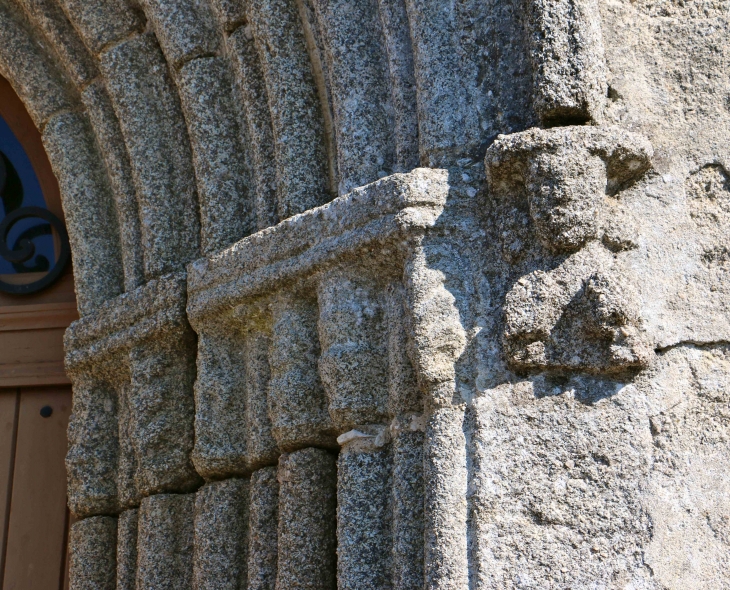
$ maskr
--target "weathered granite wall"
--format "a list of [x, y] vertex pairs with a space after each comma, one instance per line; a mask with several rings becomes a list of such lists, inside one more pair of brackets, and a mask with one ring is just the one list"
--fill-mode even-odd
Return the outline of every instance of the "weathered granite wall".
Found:
[[640, 590], [730, 588], [730, 150], [730, 83], [727, 79], [730, 2], [711, 0], [0, 0], [0, 70], [23, 99], [41, 132], [62, 189], [72, 247], [81, 319], [66, 332], [67, 366], [75, 387], [68, 456], [69, 507], [78, 518], [70, 536], [72, 589], [405, 589], [616, 588]]

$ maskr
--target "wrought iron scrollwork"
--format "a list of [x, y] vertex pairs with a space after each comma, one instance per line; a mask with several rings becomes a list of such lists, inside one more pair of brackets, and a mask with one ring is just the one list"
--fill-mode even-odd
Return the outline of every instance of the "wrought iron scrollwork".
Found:
[[[67, 232], [62, 221], [48, 210], [38, 206], [28, 206], [12, 209], [0, 223], [0, 257], [11, 263], [18, 273], [39, 272], [47, 272], [40, 279], [26, 283], [15, 284], [0, 280], [0, 292], [12, 294], [28, 294], [37, 292], [49, 286], [61, 276], [70, 257], [70, 250]], [[42, 254], [36, 253], [35, 238], [52, 235], [54, 230], [57, 234], [60, 244], [58, 255], [55, 261], [50, 261]], [[47, 222], [26, 228], [14, 241], [13, 246], [8, 243], [10, 232], [17, 223], [25, 219], [39, 219]], [[8, 176], [4, 155], [0, 152], [0, 195], [3, 194]], [[26, 264], [34, 258], [32, 266]]]

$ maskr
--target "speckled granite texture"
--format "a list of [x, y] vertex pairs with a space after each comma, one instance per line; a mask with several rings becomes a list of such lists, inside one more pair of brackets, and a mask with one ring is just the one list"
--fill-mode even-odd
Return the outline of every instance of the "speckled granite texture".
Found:
[[0, 72], [14, 86], [41, 132], [64, 197], [81, 318], [66, 333], [67, 368], [75, 387], [67, 463], [70, 508], [78, 518], [71, 541], [71, 588], [295, 590], [730, 589], [730, 351], [730, 169], [729, 5], [727, 0], [314, 0], [0, 0]]

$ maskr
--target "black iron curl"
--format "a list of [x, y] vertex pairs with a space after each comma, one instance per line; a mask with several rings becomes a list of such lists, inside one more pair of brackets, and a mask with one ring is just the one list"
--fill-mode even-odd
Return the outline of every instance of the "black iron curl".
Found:
[[46, 209], [40, 207], [30, 206], [14, 210], [0, 222], [0, 256], [14, 264], [19, 264], [29, 260], [35, 255], [35, 246], [31, 240], [21, 237], [17, 242], [14, 249], [9, 248], [7, 241], [9, 234], [14, 225], [22, 219], [37, 218], [48, 222], [48, 231], [42, 232], [48, 234], [52, 228], [58, 234], [60, 243], [60, 251], [56, 263], [49, 263], [50, 269], [41, 279], [30, 283], [22, 284], [11, 284], [0, 280], [0, 291], [11, 294], [28, 294], [37, 292], [49, 286], [61, 276], [70, 257], [70, 250], [67, 233], [61, 220]]

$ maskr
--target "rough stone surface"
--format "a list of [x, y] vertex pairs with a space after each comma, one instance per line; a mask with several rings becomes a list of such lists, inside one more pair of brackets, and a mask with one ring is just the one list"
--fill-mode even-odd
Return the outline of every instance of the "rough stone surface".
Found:
[[277, 463], [279, 453], [276, 441], [273, 435], [268, 403], [270, 376], [269, 353], [271, 346], [271, 339], [266, 333], [252, 331], [247, 334], [245, 342], [246, 382], [246, 416], [248, 464], [254, 469]]
[[122, 39], [131, 33], [140, 31], [144, 28], [145, 20], [143, 12], [135, 7], [136, 3], [125, 0], [101, 0], [89, 3], [84, 0], [59, 0], [62, 7], [92, 53], [96, 56], [107, 46]]
[[119, 125], [110, 100], [102, 81], [97, 79], [88, 85], [80, 95], [89, 115], [99, 147], [104, 159], [112, 188], [117, 220], [119, 228], [125, 290], [133, 290], [144, 282], [143, 256], [140, 223], [136, 192], [134, 186], [129, 159]]
[[78, 516], [115, 513], [118, 506], [116, 472], [119, 459], [119, 447], [118, 432], [116, 427], [118, 407], [114, 388], [107, 383], [89, 376], [73, 377], [74, 391], [71, 416], [68, 429], [69, 450], [66, 459], [68, 502], [70, 510]]
[[325, 590], [336, 586], [336, 546], [335, 542], [337, 487], [336, 456], [327, 451], [313, 448], [308, 448], [281, 456], [277, 476], [279, 481], [278, 562], [276, 589], [294, 588]]
[[273, 317], [271, 367], [271, 378], [269, 386], [269, 410], [272, 421], [272, 431], [281, 450], [286, 451], [312, 445], [334, 446], [334, 426], [328, 413], [325, 393], [318, 375], [316, 362], [319, 352], [316, 329], [317, 309], [313, 302], [296, 300], [289, 294], [283, 294], [273, 305]]
[[128, 150], [138, 196], [144, 251], [145, 273], [147, 279], [176, 270], [199, 254], [200, 228], [190, 146], [177, 92], [174, 88], [167, 65], [155, 38], [149, 34], [143, 34], [126, 40], [103, 53], [100, 62]]
[[70, 561], [69, 566], [69, 588], [75, 590], [114, 590], [116, 586], [116, 549], [117, 519], [109, 516], [96, 516], [76, 522], [72, 525], [69, 536]]
[[[82, 318], [66, 332], [67, 366], [76, 390], [69, 436], [69, 500], [84, 527], [119, 516], [118, 531], [76, 561], [71, 570], [101, 573], [117, 538], [119, 587], [377, 588], [445, 590], [580, 589], [669, 590], [728, 588], [728, 400], [730, 168], [727, 62], [730, 22], [727, 1], [581, 0], [143, 0], [0, 0], [0, 73], [10, 81], [41, 131], [64, 197]], [[138, 553], [132, 550], [135, 507], [139, 506]], [[250, 477], [250, 500], [236, 494]]]
[[416, 86], [413, 59], [413, 54], [405, 0], [378, 0], [385, 49], [387, 54], [391, 97], [394, 113], [395, 163], [394, 172], [406, 172], [416, 167], [419, 161], [418, 148], [418, 120], [416, 112]]
[[55, 114], [73, 108], [75, 99], [72, 82], [63, 75], [63, 67], [55, 62], [51, 51], [45, 45], [35, 41], [29, 23], [24, 23], [23, 15], [17, 6], [4, 2], [0, 6], [0, 34], [2, 57], [0, 68], [0, 73], [11, 82], [15, 91], [23, 102], [37, 127], [41, 130], [47, 121]]
[[383, 309], [367, 282], [359, 280], [355, 273], [335, 270], [320, 281], [318, 294], [319, 312], [319, 339], [323, 348], [319, 361], [319, 372], [328, 397], [329, 413], [339, 434], [351, 429], [360, 424], [380, 423], [384, 421], [387, 399], [387, 352], [383, 337]]
[[159, 494], [145, 498], [140, 505], [138, 526], [137, 559], [138, 565], [136, 583], [137, 590], [193, 590], [193, 561], [195, 494]]
[[387, 76], [386, 57], [378, 14], [377, 0], [313, 0], [322, 38], [325, 42], [325, 53], [334, 105], [334, 115], [337, 131], [338, 168], [340, 176], [339, 195], [392, 173], [394, 167], [395, 143], [393, 136], [393, 115]]
[[607, 90], [605, 65], [598, 2], [594, 0], [525, 0], [523, 4], [524, 18], [530, 56], [532, 62], [534, 87], [534, 107], [543, 125], [548, 126], [567, 123], [579, 124], [589, 120], [601, 120]]
[[198, 340], [197, 375], [195, 386], [195, 404], [196, 408], [195, 431], [195, 444], [192, 455], [192, 460], [198, 472], [207, 478], [219, 478], [234, 475], [241, 475], [248, 472], [246, 408], [246, 383], [240, 376], [245, 372], [244, 359], [244, 341], [239, 333], [223, 336], [218, 329], [209, 334], [200, 332]]
[[321, 110], [296, 7], [293, 0], [265, 0], [248, 4], [248, 15], [265, 79], [275, 143], [279, 219], [284, 219], [327, 201], [327, 174]]
[[137, 555], [138, 521], [138, 509], [131, 509], [123, 512], [119, 515], [118, 519], [116, 566], [116, 590], [136, 590]]
[[59, 5], [51, 0], [21, 0], [19, 3], [30, 18], [31, 22], [44, 33], [45, 38], [59, 57], [61, 62], [71, 78], [78, 87], [82, 87], [98, 75], [97, 66], [86, 48]]
[[183, 63], [200, 56], [214, 54], [219, 47], [220, 41], [215, 20], [215, 14], [212, 9], [210, 2], [188, 2], [181, 0], [141, 0], [140, 4], [144, 7], [145, 13], [150, 20], [165, 56], [174, 69], [180, 68]]
[[393, 456], [392, 479], [392, 513], [391, 532], [393, 540], [392, 551], [392, 587], [397, 590], [403, 590], [422, 587], [424, 576], [424, 521], [423, 432], [416, 430], [409, 432], [398, 432], [393, 436], [392, 451]]
[[75, 113], [65, 113], [53, 118], [44, 128], [43, 143], [48, 152], [63, 195], [64, 212], [70, 241], [76, 255], [74, 267], [77, 302], [80, 314], [87, 314], [104, 301], [122, 292], [123, 288], [123, 274], [118, 227], [110, 185], [87, 118]]
[[466, 495], [468, 487], [465, 436], [463, 429], [464, 413], [461, 408], [443, 408], [434, 411], [426, 429], [424, 455], [424, 478], [428, 483], [425, 489], [424, 522], [425, 553], [424, 562], [425, 585], [429, 588], [449, 590], [468, 587], [469, 572], [466, 528], [467, 518], [467, 508]]
[[249, 518], [249, 481], [240, 479], [230, 479], [225, 481], [207, 484], [196, 493], [195, 506], [195, 542], [193, 560], [194, 573], [193, 586], [196, 590], [236, 590], [247, 587], [248, 534]]
[[131, 380], [126, 371], [119, 366], [116, 370], [123, 374], [125, 382], [116, 386], [117, 397], [116, 402], [119, 449], [117, 468], [117, 489], [118, 501], [121, 508], [137, 507], [141, 498], [137, 479], [137, 458], [133, 444], [132, 417], [130, 405], [132, 392]]
[[227, 45], [233, 66], [235, 86], [241, 98], [246, 121], [247, 136], [251, 143], [250, 148], [255, 199], [256, 228], [261, 229], [274, 225], [278, 219], [278, 210], [274, 138], [271, 118], [268, 109], [268, 96], [262, 70], [262, 66], [259, 60], [250, 26], [241, 26], [230, 35], [227, 41]]
[[192, 331], [174, 334], [167, 342], [159, 340], [132, 349], [130, 353], [131, 391], [129, 396], [131, 435], [138, 462], [135, 479], [139, 490], [144, 495], [165, 491], [182, 492], [191, 490], [200, 483], [200, 476], [195, 472], [190, 457], [194, 439], [193, 423], [194, 409], [192, 396], [187, 393], [191, 390], [195, 371], [193, 362], [194, 338]]
[[391, 561], [390, 557], [391, 537], [390, 499], [391, 475], [391, 457], [389, 448], [372, 444], [365, 446], [355, 439], [343, 446], [338, 459], [337, 472], [337, 583], [338, 589], [349, 590], [365, 588], [391, 589]]
[[197, 182], [201, 222], [201, 250], [206, 254], [217, 251], [252, 233], [255, 210], [249, 198], [245, 154], [234, 110], [230, 75], [226, 61], [221, 58], [198, 58], [187, 63], [179, 72], [178, 81], [183, 108], [190, 137]]
[[247, 565], [249, 590], [270, 590], [275, 588], [278, 566], [278, 522], [279, 500], [279, 486], [276, 467], [267, 467], [255, 471], [250, 477], [250, 494], [248, 538], [248, 561]]

